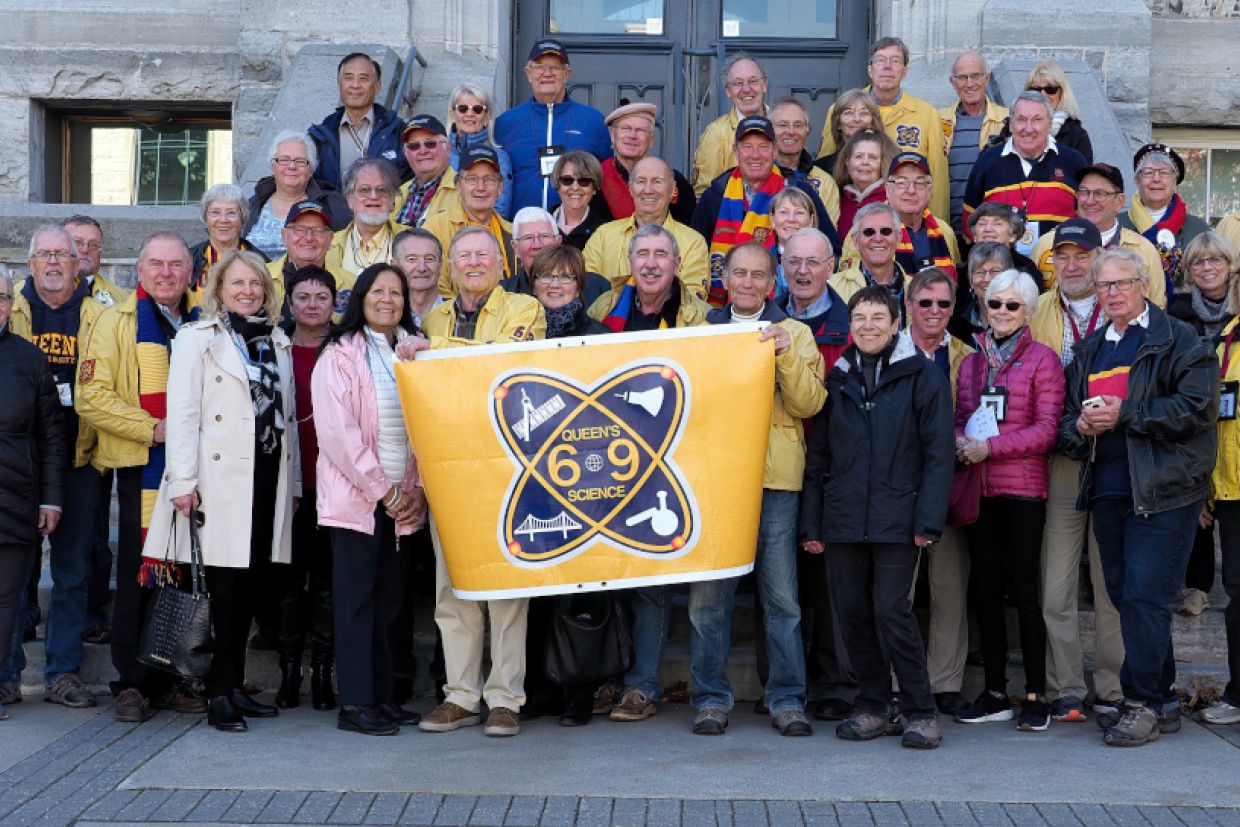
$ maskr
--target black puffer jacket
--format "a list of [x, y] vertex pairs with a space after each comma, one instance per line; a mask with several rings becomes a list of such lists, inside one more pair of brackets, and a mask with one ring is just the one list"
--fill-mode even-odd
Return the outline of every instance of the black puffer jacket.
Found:
[[40, 505], [63, 505], [64, 470], [67, 465], [69, 447], [64, 430], [63, 416], [52, 374], [44, 355], [36, 346], [16, 335], [6, 325], [0, 331], [0, 544], [35, 544], [39, 542], [38, 509]]
[[[1205, 499], [1210, 493], [1211, 475], [1217, 454], [1217, 415], [1220, 371], [1217, 356], [1196, 334], [1192, 328], [1147, 302], [1150, 317], [1144, 343], [1139, 349], [1128, 376], [1127, 399], [1122, 403], [1117, 429], [1125, 433], [1134, 508], [1137, 514], [1159, 513]], [[1089, 398], [1087, 375], [1104, 340], [1107, 324], [1075, 345], [1073, 359], [1066, 372], [1065, 410], [1059, 424], [1057, 450], [1082, 462], [1077, 510], [1087, 509], [1092, 486], [1092, 455], [1095, 439], [1082, 435], [1076, 428], [1084, 399]]]
[[906, 336], [880, 362], [876, 387], [867, 400], [856, 345], [849, 345], [829, 373], [827, 401], [812, 425], [801, 502], [800, 537], [833, 543], [874, 543], [912, 545], [915, 534], [938, 540], [946, 520], [955, 462], [954, 424], [950, 385], [939, 367], [918, 353]]

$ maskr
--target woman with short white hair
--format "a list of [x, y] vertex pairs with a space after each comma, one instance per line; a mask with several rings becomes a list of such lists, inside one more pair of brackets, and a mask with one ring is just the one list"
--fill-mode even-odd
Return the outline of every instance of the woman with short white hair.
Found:
[[1199, 217], [1189, 213], [1184, 199], [1178, 195], [1177, 188], [1184, 181], [1186, 170], [1184, 161], [1176, 151], [1163, 143], [1152, 143], [1142, 147], [1135, 153], [1133, 161], [1137, 190], [1128, 207], [1118, 218], [1119, 227], [1136, 231], [1152, 243], [1161, 256], [1167, 287], [1166, 294], [1169, 299], [1183, 286], [1185, 274], [1180, 261], [1189, 244], [1198, 236], [1210, 230], [1209, 224]]
[[244, 239], [241, 230], [248, 222], [250, 215], [249, 204], [240, 187], [230, 183], [221, 183], [211, 186], [201, 198], [201, 218], [207, 232], [207, 239], [190, 248], [192, 265], [188, 289], [189, 306], [193, 308], [203, 303], [206, 284], [210, 270], [228, 251], [237, 250], [257, 252], [256, 248]]
[[1029, 275], [1009, 269], [991, 279], [985, 294], [987, 329], [974, 336], [978, 349], [963, 361], [957, 379], [956, 433], [957, 459], [963, 463], [980, 467], [978, 520], [967, 528], [973, 578], [971, 589], [980, 628], [986, 687], [973, 704], [955, 716], [962, 723], [1009, 721], [1015, 716], [1006, 688], [1006, 606], [1010, 601], [1017, 610], [1026, 683], [1018, 726], [1020, 731], [1043, 731], [1049, 725], [1050, 709], [1045, 699], [1047, 634], [1040, 601], [1041, 548], [1049, 485], [1048, 458], [1054, 447], [1064, 399], [1064, 374], [1058, 355], [1050, 348], [1034, 340], [1027, 324], [1038, 304], [1038, 288]]
[[334, 230], [340, 230], [348, 225], [352, 214], [342, 194], [334, 190], [323, 190], [312, 176], [318, 165], [317, 147], [303, 131], [283, 130], [274, 137], [268, 155], [272, 174], [262, 178], [255, 184], [254, 193], [248, 201], [248, 217], [241, 231], [241, 237], [246, 239], [271, 260], [286, 254], [282, 233], [287, 216], [293, 205], [305, 200], [315, 200], [325, 209]]

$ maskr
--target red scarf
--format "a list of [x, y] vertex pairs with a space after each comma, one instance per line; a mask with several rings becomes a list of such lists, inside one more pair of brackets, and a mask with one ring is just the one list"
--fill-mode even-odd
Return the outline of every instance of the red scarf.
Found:
[[[930, 211], [926, 209], [923, 213], [923, 222], [926, 228], [926, 233], [933, 265], [946, 271], [954, 281], [958, 280], [957, 271], [942, 229]], [[897, 258], [907, 272], [918, 272], [917, 262], [913, 259], [914, 249], [908, 227], [901, 226], [901, 239], [897, 247]]]
[[602, 192], [614, 219], [617, 220], [629, 217], [634, 213], [635, 207], [627, 180], [620, 171], [614, 158], [609, 158], [602, 165], [603, 179]]

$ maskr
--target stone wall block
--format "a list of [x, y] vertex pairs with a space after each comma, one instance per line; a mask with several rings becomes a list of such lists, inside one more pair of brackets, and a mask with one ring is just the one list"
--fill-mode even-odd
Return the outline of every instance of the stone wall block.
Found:
[[276, 83], [281, 79], [284, 67], [283, 36], [277, 33], [246, 29], [241, 32], [238, 39], [238, 49], [240, 57], [240, 78], [242, 81]]
[[1150, 100], [1150, 57], [1147, 53], [1132, 51], [1116, 51], [1107, 55], [1102, 77], [1109, 99], [1115, 103], [1144, 103]]

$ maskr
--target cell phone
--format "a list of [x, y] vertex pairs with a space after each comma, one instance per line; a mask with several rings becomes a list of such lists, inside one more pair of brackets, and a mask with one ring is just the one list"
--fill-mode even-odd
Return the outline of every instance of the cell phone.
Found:
[[1096, 396], [1085, 399], [1082, 403], [1082, 407], [1087, 409], [1103, 407], [1105, 404], [1104, 400], [1102, 396]]

